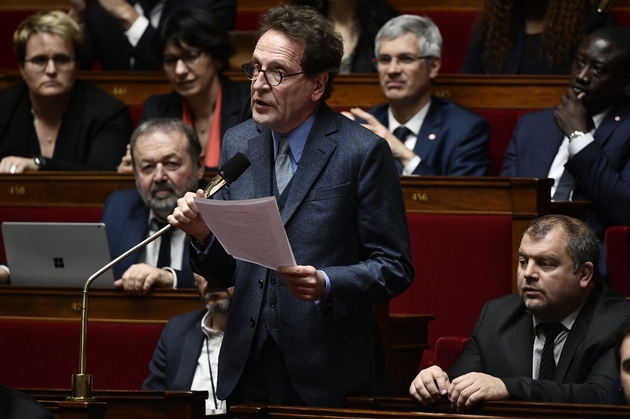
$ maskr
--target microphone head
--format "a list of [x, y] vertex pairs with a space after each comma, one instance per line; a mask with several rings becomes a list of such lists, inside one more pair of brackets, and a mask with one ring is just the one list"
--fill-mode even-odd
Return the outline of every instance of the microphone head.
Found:
[[228, 160], [219, 170], [219, 175], [229, 184], [238, 179], [250, 165], [250, 160], [242, 153], [238, 152], [238, 153]]

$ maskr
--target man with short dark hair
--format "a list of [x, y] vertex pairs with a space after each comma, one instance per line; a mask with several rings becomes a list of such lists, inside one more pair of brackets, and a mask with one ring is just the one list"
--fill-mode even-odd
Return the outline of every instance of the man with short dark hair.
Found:
[[[154, 119], [141, 124], [132, 135], [130, 143], [131, 157], [137, 188], [115, 191], [108, 199], [104, 207], [102, 219], [106, 226], [111, 255], [114, 259], [166, 225], [166, 219], [177, 205], [177, 200], [188, 191], [196, 190], [203, 181], [205, 167], [199, 141], [194, 131], [179, 119]], [[145, 295], [153, 287], [193, 288], [195, 284], [188, 260], [188, 249], [185, 234], [175, 228], [126, 258], [113, 268], [115, 279], [114, 285], [125, 289], [128, 294]]]
[[620, 405], [630, 404], [630, 319], [620, 325], [616, 332], [615, 356], [616, 362], [619, 372], [619, 377], [614, 381], [608, 403]]
[[386, 394], [392, 387], [386, 368], [382, 345], [372, 305], [389, 299], [405, 290], [413, 279], [408, 230], [400, 182], [388, 145], [382, 138], [330, 109], [324, 101], [330, 96], [332, 81], [338, 72], [343, 52], [343, 43], [330, 22], [312, 7], [281, 5], [269, 9], [261, 19], [261, 27], [251, 62], [243, 66], [246, 76], [251, 80], [253, 119], [230, 129], [225, 136], [221, 157], [222, 163], [240, 151], [250, 159], [251, 165], [238, 179], [215, 195], [218, 199], [238, 200], [275, 196], [287, 236], [298, 266], [282, 266], [274, 270], [231, 258], [214, 237], [200, 215], [194, 197], [204, 198], [203, 191], [185, 194], [168, 222], [182, 229], [191, 237], [193, 269], [215, 286], [236, 286], [219, 362], [218, 396], [227, 399], [228, 406], [245, 402], [299, 405], [345, 406], [347, 396]]
[[582, 221], [562, 215], [549, 215], [533, 220], [522, 235], [517, 276], [518, 292], [489, 302], [483, 308], [469, 342], [447, 375], [438, 365], [421, 370], [410, 386], [410, 395], [425, 405], [434, 402], [447, 395], [452, 406], [461, 412], [481, 401], [511, 399], [553, 402], [606, 403], [614, 378], [618, 375], [614, 359], [614, 332], [619, 324], [630, 317], [630, 302], [597, 279], [597, 263], [599, 255], [599, 244], [593, 232]]
[[520, 119], [506, 153], [501, 175], [513, 177], [554, 178], [554, 183], [551, 192], [554, 201], [589, 200], [593, 203], [586, 213], [586, 222], [593, 230], [602, 244], [600, 267], [601, 276], [605, 278], [607, 272], [603, 247], [605, 230], [611, 225], [630, 225], [630, 99], [625, 95], [630, 85], [630, 28], [617, 26], [599, 29], [584, 39], [579, 48], [572, 68], [570, 89], [562, 97], [562, 104], [557, 107], [526, 115]]
[[449, 100], [431, 95], [431, 84], [440, 71], [442, 39], [439, 29], [429, 18], [412, 15], [401, 15], [390, 20], [379, 30], [375, 42], [375, 55], [381, 88], [388, 101], [366, 112], [356, 107], [344, 115], [363, 123], [368, 128], [388, 141], [400, 173], [406, 175], [482, 176], [486, 174], [489, 161], [488, 153], [490, 133], [488, 123], [484, 118]]

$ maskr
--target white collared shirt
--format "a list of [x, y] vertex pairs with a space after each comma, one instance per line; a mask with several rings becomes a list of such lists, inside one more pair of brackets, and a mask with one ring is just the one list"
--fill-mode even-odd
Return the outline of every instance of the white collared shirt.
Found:
[[[570, 157], [572, 157], [592, 142], [594, 141], [593, 135], [601, 123], [608, 112], [612, 108], [609, 108], [604, 111], [592, 117], [594, 124], [594, 129], [582, 136], [580, 136], [569, 142], [569, 138], [565, 136], [552, 163], [547, 177], [554, 179], [554, 183], [551, 189], [551, 197], [553, 197], [558, 186], [560, 178], [564, 171], [564, 167]], [[572, 197], [573, 191], [571, 191], [569, 199], [570, 201]]]
[[[396, 120], [392, 112], [391, 107], [388, 107], [388, 128], [391, 133], [400, 126], [405, 126], [414, 134], [408, 136], [403, 142], [406, 148], [413, 151], [417, 141], [417, 137], [430, 107], [432, 99], [430, 99], [421, 110], [408, 121], [406, 123], [402, 124]], [[402, 175], [411, 175], [416, 169], [421, 162], [421, 157], [417, 155], [403, 168]]]

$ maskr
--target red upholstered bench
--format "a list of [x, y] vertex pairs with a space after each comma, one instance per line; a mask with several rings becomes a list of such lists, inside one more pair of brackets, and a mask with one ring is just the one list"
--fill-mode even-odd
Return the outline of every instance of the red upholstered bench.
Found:
[[[71, 385], [71, 375], [79, 373], [79, 356], [80, 322], [76, 321], [50, 320], [22, 320], [0, 319], [0, 334], [2, 341], [0, 348], [0, 357], [2, 364], [0, 371], [0, 383], [17, 388], [70, 389]], [[91, 322], [88, 327], [88, 348], [86, 373], [93, 375], [93, 389], [110, 390], [140, 390], [143, 382], [148, 377], [150, 361], [164, 326], [159, 324], [101, 323]]]
[[608, 267], [608, 284], [615, 290], [625, 296], [630, 297], [630, 226], [614, 226], [607, 229], [605, 235], [606, 255]]
[[[96, 208], [76, 207], [5, 207], [0, 207], [0, 223], [7, 221], [23, 221], [28, 222], [32, 221], [47, 222], [97, 222], [101, 219], [102, 211], [101, 207]], [[0, 261], [6, 261], [5, 249], [0, 233]]]
[[416, 271], [414, 282], [405, 292], [390, 301], [390, 312], [398, 314], [432, 314], [436, 317], [429, 325], [429, 349], [422, 358], [434, 359], [435, 341], [442, 336], [469, 336], [484, 303], [489, 300], [512, 292], [512, 221], [510, 216], [460, 215], [437, 215], [408, 213], [413, 263]]

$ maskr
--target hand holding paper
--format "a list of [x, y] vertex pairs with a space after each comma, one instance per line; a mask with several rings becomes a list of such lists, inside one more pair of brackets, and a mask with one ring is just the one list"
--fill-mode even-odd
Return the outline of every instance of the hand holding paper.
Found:
[[206, 224], [229, 254], [238, 259], [258, 264], [274, 270], [281, 266], [295, 266], [296, 263], [281, 220], [275, 197], [270, 197], [248, 200], [211, 200], [195, 197], [194, 202]]

